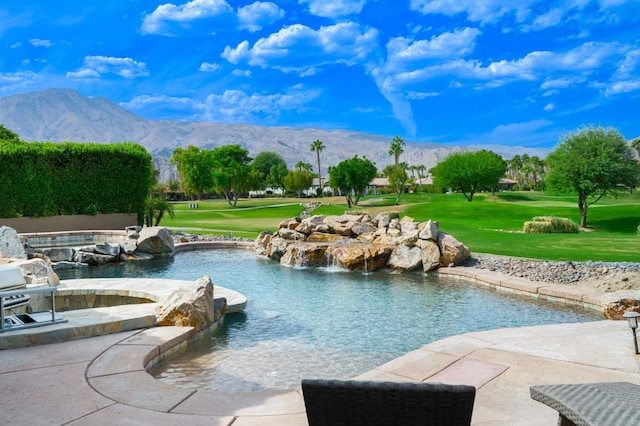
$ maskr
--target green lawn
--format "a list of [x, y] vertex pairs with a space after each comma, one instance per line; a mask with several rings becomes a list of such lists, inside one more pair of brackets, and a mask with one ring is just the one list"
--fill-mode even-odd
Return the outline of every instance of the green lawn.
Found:
[[[591, 229], [577, 234], [525, 234], [521, 232], [524, 222], [536, 216], [554, 216], [567, 217], [579, 224], [579, 216], [576, 197], [566, 196], [550, 196], [543, 193], [527, 192], [503, 192], [494, 197], [488, 194], [477, 194], [470, 203], [461, 194], [407, 194], [402, 196], [401, 205], [395, 207], [393, 195], [373, 196], [364, 199], [351, 210], [368, 212], [372, 214], [382, 211], [396, 211], [420, 221], [431, 219], [440, 223], [440, 229], [451, 234], [470, 248], [473, 252], [552, 260], [640, 261], [640, 236], [636, 233], [640, 221], [640, 194], [636, 193], [613, 199], [604, 199], [590, 207], [588, 213], [588, 224]], [[348, 209], [344, 198], [303, 199], [270, 198], [264, 199], [239, 200], [237, 208], [232, 208], [224, 201], [200, 201], [198, 209], [188, 209], [188, 203], [175, 203], [175, 217], [163, 219], [162, 226], [201, 232], [208, 232], [253, 238], [264, 230], [275, 230], [282, 219], [294, 217], [304, 209], [302, 203], [320, 201], [327, 204], [315, 210], [314, 214], [341, 214]]]

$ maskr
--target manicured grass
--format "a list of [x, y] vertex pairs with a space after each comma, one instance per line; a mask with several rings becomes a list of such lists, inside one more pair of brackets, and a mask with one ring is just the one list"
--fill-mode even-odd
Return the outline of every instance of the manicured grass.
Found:
[[[403, 194], [399, 207], [394, 205], [394, 195], [368, 196], [350, 210], [375, 214], [382, 211], [396, 211], [420, 221], [431, 219], [440, 223], [440, 229], [451, 234], [470, 248], [472, 252], [552, 260], [640, 261], [640, 236], [636, 235], [640, 219], [640, 192], [612, 199], [604, 199], [588, 209], [588, 224], [591, 229], [577, 234], [522, 234], [523, 223], [537, 216], [553, 216], [566, 217], [578, 223], [580, 219], [575, 196], [555, 196], [532, 192], [503, 192], [494, 197], [489, 194], [477, 194], [470, 203], [461, 194]], [[162, 226], [225, 234], [253, 238], [265, 229], [275, 231], [281, 219], [295, 217], [305, 208], [300, 203], [326, 202], [312, 214], [338, 215], [348, 210], [344, 197], [316, 199], [264, 199], [240, 200], [236, 209], [231, 208], [223, 201], [199, 202], [198, 210], [188, 210], [188, 203], [175, 204], [176, 217], [163, 219]]]

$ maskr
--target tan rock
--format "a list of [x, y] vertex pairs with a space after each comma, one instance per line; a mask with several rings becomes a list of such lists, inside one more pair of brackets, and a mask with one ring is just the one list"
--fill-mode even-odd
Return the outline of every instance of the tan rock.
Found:
[[280, 237], [273, 237], [267, 245], [266, 252], [268, 257], [274, 260], [279, 261], [286, 251], [287, 246], [293, 242], [289, 240], [285, 240]]
[[17, 266], [21, 271], [27, 284], [48, 284], [51, 286], [57, 286], [60, 282], [58, 275], [53, 270], [50, 264], [43, 259], [39, 258], [31, 258], [33, 259], [22, 260], [17, 260], [11, 264]]
[[166, 228], [160, 227], [144, 227], [140, 232], [137, 242], [137, 251], [154, 254], [167, 253], [173, 252], [175, 248], [172, 236]]
[[315, 215], [308, 218], [303, 219], [299, 225], [294, 229], [297, 231], [308, 235], [312, 233], [316, 230], [318, 226], [324, 223], [324, 215]]
[[356, 244], [343, 244], [335, 246], [330, 246], [327, 251], [329, 262], [331, 263], [335, 262], [339, 266], [351, 270], [357, 270], [374, 271], [385, 266], [393, 250], [392, 246], [369, 244]]
[[425, 273], [430, 272], [437, 269], [440, 264], [440, 259], [441, 255], [439, 246], [436, 242], [428, 240], [420, 240], [421, 254], [423, 270]]
[[186, 288], [181, 291], [177, 291], [172, 294], [160, 305], [156, 309], [156, 325], [161, 326], [189, 326], [194, 328], [199, 331], [206, 328], [217, 320], [216, 312], [214, 302], [214, 286], [209, 277], [205, 276], [195, 281], [192, 288]]
[[405, 245], [399, 245], [392, 251], [387, 265], [388, 265], [391, 270], [398, 271], [412, 271], [418, 269], [422, 264], [422, 250], [418, 247], [409, 247]]
[[347, 237], [341, 235], [322, 232], [313, 232], [307, 237], [306, 242], [317, 242], [321, 243], [323, 242], [338, 241], [347, 239]]
[[299, 241], [303, 241], [306, 239], [306, 235], [293, 229], [289, 228], [280, 228], [278, 231], [278, 235], [284, 239], [288, 240]]
[[375, 233], [377, 231], [377, 227], [372, 224], [368, 222], [360, 222], [355, 224], [355, 225], [351, 227], [351, 231], [354, 235], [359, 236], [363, 234], [371, 233]]
[[450, 266], [459, 265], [470, 256], [470, 251], [466, 246], [449, 234], [443, 232], [439, 232], [438, 243], [441, 252], [440, 265], [445, 266]]
[[423, 240], [437, 241], [439, 232], [437, 223], [431, 220], [421, 223], [420, 230], [419, 238]]
[[294, 243], [289, 245], [280, 260], [281, 264], [289, 266], [307, 267], [320, 266], [327, 266], [328, 262], [327, 245], [314, 243]]

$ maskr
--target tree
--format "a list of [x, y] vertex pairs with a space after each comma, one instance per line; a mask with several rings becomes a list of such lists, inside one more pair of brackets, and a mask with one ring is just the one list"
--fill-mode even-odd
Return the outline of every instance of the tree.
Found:
[[633, 188], [637, 185], [638, 175], [637, 162], [631, 149], [620, 132], [616, 129], [590, 126], [582, 128], [573, 133], [569, 133], [563, 136], [559, 145], [547, 157], [548, 172], [547, 183], [550, 188], [560, 191], [570, 191], [578, 194], [578, 205], [581, 217], [580, 227], [586, 228], [588, 207], [606, 196], [613, 195], [622, 190]]
[[323, 184], [321, 174], [321, 170], [320, 155], [321, 151], [325, 149], [325, 146], [321, 140], [317, 139], [311, 143], [311, 151], [316, 153], [318, 169], [318, 179], [320, 189], [322, 190], [323, 186]]
[[399, 136], [395, 136], [392, 141], [390, 147], [389, 151], [389, 155], [394, 156], [394, 162], [396, 169], [399, 164], [399, 157], [404, 151], [405, 141]]
[[175, 164], [182, 180], [182, 185], [186, 195], [191, 196], [196, 195], [198, 199], [202, 199], [205, 193], [212, 191], [214, 187], [214, 181], [212, 171], [213, 163], [212, 165], [211, 150], [203, 150], [194, 146], [188, 146], [186, 149], [180, 148], [175, 149], [170, 161]]
[[301, 161], [298, 161], [295, 165], [295, 169], [298, 171], [306, 171], [310, 172], [313, 170], [313, 166], [309, 163]]
[[397, 167], [393, 165], [389, 165], [383, 169], [383, 173], [388, 180], [389, 185], [393, 188], [396, 195], [395, 205], [398, 205], [400, 202], [400, 198], [405, 189], [405, 186], [409, 180], [409, 177], [406, 171], [407, 168], [406, 163], [400, 163]]
[[374, 164], [365, 157], [359, 158], [357, 155], [352, 158], [341, 162], [337, 165], [329, 168], [329, 185], [341, 191], [345, 196], [350, 209], [353, 203], [356, 206], [360, 198], [365, 192], [367, 187], [371, 181], [377, 174], [377, 170]]
[[14, 132], [8, 129], [1, 124], [0, 125], [0, 141], [7, 142], [20, 142], [19, 135]]
[[150, 195], [145, 204], [145, 225], [149, 227], [154, 226], [158, 226], [166, 212], [170, 217], [174, 217], [175, 213], [172, 204], [169, 202], [164, 194], [150, 194]]
[[231, 145], [225, 145], [211, 149], [214, 185], [215, 189], [222, 194], [230, 206], [236, 207], [238, 198], [243, 191], [247, 191], [253, 186], [256, 179], [256, 175], [251, 173], [249, 151], [236, 144]]
[[259, 173], [262, 178], [262, 189], [270, 185], [269, 180], [270, 173], [272, 168], [276, 166], [284, 165], [286, 169], [286, 163], [278, 153], [272, 152], [266, 151], [268, 152], [262, 152], [256, 155], [256, 157], [252, 160], [251, 164], [251, 168]]
[[272, 166], [267, 177], [267, 185], [275, 189], [280, 189], [284, 190], [285, 187], [284, 182], [285, 177], [288, 175], [289, 171], [287, 168], [286, 164], [280, 164]]
[[294, 171], [290, 171], [284, 179], [284, 186], [286, 191], [294, 193], [299, 197], [303, 196], [302, 195], [302, 191], [309, 188], [312, 184], [313, 180], [313, 176], [311, 172], [307, 170], [296, 170]]
[[450, 188], [458, 190], [463, 193], [466, 199], [471, 202], [475, 193], [482, 190], [492, 190], [499, 184], [499, 180], [504, 176], [507, 168], [505, 160], [500, 156], [493, 152], [485, 150], [455, 153], [451, 154], [433, 168], [431, 170], [434, 180], [434, 186], [444, 188]]

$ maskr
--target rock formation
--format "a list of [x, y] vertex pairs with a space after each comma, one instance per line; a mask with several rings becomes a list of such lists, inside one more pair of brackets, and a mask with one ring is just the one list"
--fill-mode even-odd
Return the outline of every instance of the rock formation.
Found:
[[383, 268], [401, 272], [419, 270], [429, 272], [441, 266], [453, 266], [461, 264], [470, 254], [469, 249], [452, 236], [438, 230], [438, 223], [430, 220], [420, 223], [407, 216], [400, 219], [398, 213], [386, 212], [374, 216], [364, 213], [345, 214], [340, 216], [328, 216], [316, 215], [305, 219], [295, 218], [282, 221], [276, 233], [264, 232], [255, 240], [256, 252], [288, 266], [337, 266], [346, 269], [372, 271]]
[[195, 281], [193, 288], [186, 288], [182, 291], [176, 291], [166, 299], [164, 303], [156, 308], [156, 325], [161, 326], [190, 326], [199, 331], [204, 329], [219, 319], [221, 312], [215, 310], [214, 297], [214, 286], [209, 276], [204, 276]]

